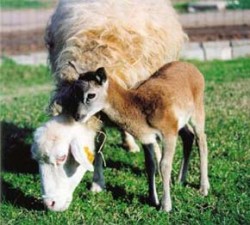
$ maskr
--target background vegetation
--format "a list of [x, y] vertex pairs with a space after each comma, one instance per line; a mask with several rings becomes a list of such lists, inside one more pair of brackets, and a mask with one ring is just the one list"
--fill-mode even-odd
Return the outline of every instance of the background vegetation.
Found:
[[[58, 1], [59, 0], [1, 0], [0, 2], [0, 6], [4, 9], [15, 9], [34, 8], [46, 8], [54, 6]], [[227, 6], [228, 9], [250, 9], [250, 0], [226, 0], [228, 5]], [[192, 2], [197, 2], [200, 0], [171, 0], [174, 6], [177, 11], [183, 13], [183, 12], [187, 12], [188, 4]]]
[[45, 8], [53, 6], [55, 4], [56, 0], [1, 0], [0, 3], [0, 7], [4, 9], [15, 9], [32, 8]]
[[[108, 128], [108, 139], [104, 151], [107, 164], [105, 171], [107, 190], [99, 194], [94, 194], [89, 191], [92, 175], [88, 173], [77, 188], [74, 194], [74, 201], [66, 212], [56, 213], [45, 210], [42, 204], [40, 194], [40, 183], [37, 165], [30, 157], [30, 147], [32, 140], [32, 131], [49, 119], [45, 112], [52, 88], [51, 77], [47, 68], [43, 66], [38, 67], [20, 66], [6, 59], [1, 66], [1, 110], [0, 114], [2, 137], [2, 164], [1, 175], [2, 187], [0, 213], [1, 224], [10, 225], [51, 224], [55, 225], [96, 224], [150, 224], [193, 224], [227, 224], [250, 224], [250, 151], [250, 121], [249, 117], [250, 107], [250, 58], [245, 58], [231, 61], [194, 62], [204, 74], [206, 81], [206, 129], [208, 138], [209, 156], [209, 174], [211, 185], [211, 191], [207, 197], [203, 197], [198, 193], [199, 175], [199, 160], [197, 148], [193, 152], [189, 173], [188, 182], [185, 187], [175, 183], [180, 165], [182, 155], [180, 141], [178, 145], [174, 163], [172, 191], [173, 211], [169, 214], [164, 213], [149, 205], [147, 201], [147, 185], [144, 167], [144, 158], [142, 152], [136, 154], [128, 153], [121, 147], [121, 140], [120, 133], [115, 129]], [[159, 195], [162, 195], [160, 178], [156, 177]]]

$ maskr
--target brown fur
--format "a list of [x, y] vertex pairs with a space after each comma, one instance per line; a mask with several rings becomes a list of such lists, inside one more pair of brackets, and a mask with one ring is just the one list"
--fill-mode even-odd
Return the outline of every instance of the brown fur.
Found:
[[[126, 90], [109, 77], [107, 104], [103, 111], [113, 120], [124, 129], [136, 137], [145, 145], [154, 143], [155, 136], [161, 134], [164, 142], [164, 147], [160, 165], [163, 182], [163, 196], [161, 205], [163, 210], [170, 211], [172, 207], [170, 196], [170, 180], [172, 165], [178, 133], [182, 129], [181, 135], [184, 147], [184, 158], [182, 166], [182, 170], [179, 177], [181, 181], [185, 181], [186, 172], [194, 136], [187, 126], [189, 119], [191, 118], [195, 136], [196, 136], [200, 152], [200, 164], [201, 174], [200, 189], [203, 195], [207, 195], [209, 187], [207, 167], [207, 147], [206, 136], [204, 132], [205, 116], [203, 99], [204, 91], [204, 79], [201, 73], [193, 65], [182, 62], [172, 62], [162, 67], [146, 81], [139, 85], [136, 89]], [[156, 193], [155, 187], [154, 188], [152, 192]], [[152, 199], [158, 199], [155, 195]], [[157, 200], [153, 201], [157, 205]]]
[[[190, 64], [177, 62], [173, 62], [166, 65], [159, 70], [146, 81], [141, 84], [137, 89], [132, 89], [128, 91], [117, 85], [114, 80], [110, 79], [108, 97], [108, 101], [111, 105], [115, 105], [116, 111], [122, 112], [120, 119], [118, 118], [119, 121], [127, 121], [123, 123], [132, 123], [132, 126], [138, 127], [140, 128], [129, 128], [129, 129], [143, 130], [142, 124], [155, 128], [168, 133], [177, 134], [178, 130], [177, 121], [177, 115], [174, 114], [173, 107], [177, 107], [181, 110], [188, 110], [191, 106], [187, 104], [193, 101], [193, 104], [203, 104], [204, 79], [198, 70]], [[139, 134], [133, 131], [133, 135], [139, 136]], [[120, 93], [115, 95], [111, 93]]]

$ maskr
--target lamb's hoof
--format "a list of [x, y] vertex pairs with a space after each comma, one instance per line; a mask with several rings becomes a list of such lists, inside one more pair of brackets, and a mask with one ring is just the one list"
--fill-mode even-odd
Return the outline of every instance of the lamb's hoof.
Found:
[[98, 184], [94, 182], [93, 181], [91, 188], [91, 192], [95, 193], [99, 193], [99, 192], [103, 191], [104, 188], [103, 188]]
[[140, 148], [137, 144], [133, 144], [129, 143], [131, 144], [124, 144], [125, 148], [127, 148], [129, 152], [134, 153], [140, 152]]
[[158, 198], [153, 197], [149, 197], [149, 204], [155, 207], [158, 207], [160, 204]]
[[126, 142], [125, 140], [123, 144], [122, 144], [124, 148], [128, 150], [128, 152], [130, 152], [135, 153], [140, 152], [140, 147], [136, 144], [137, 143], [131, 140], [126, 140]]
[[208, 195], [209, 185], [209, 184], [205, 185], [200, 185], [200, 187], [199, 191], [203, 196], [207, 196]]
[[172, 210], [172, 204], [170, 199], [170, 201], [166, 201], [162, 200], [161, 206], [160, 210], [162, 211], [169, 212]]
[[162, 211], [164, 211], [168, 213], [172, 210], [172, 206], [170, 205], [163, 205], [165, 206], [162, 205], [160, 209]]
[[140, 152], [140, 149], [137, 145], [132, 148], [129, 148], [129, 152], [133, 153], [137, 153]]

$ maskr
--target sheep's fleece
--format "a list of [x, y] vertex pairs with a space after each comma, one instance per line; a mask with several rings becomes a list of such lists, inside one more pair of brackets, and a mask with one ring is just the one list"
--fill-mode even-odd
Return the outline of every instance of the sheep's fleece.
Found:
[[[105, 67], [107, 74], [117, 80], [125, 87], [132, 87], [138, 82], [147, 78], [165, 63], [178, 59], [180, 50], [186, 37], [179, 22], [176, 14], [169, 0], [73, 0], [61, 0], [58, 5], [47, 28], [47, 33], [45, 38], [49, 51], [49, 60], [51, 64], [53, 73], [58, 80], [73, 80], [78, 78], [79, 74], [90, 71], [94, 71], [100, 67]], [[75, 69], [68, 63], [75, 64]]]

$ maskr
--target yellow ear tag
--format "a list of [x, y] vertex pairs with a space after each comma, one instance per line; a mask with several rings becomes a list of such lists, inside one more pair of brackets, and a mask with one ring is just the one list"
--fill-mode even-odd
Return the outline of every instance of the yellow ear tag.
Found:
[[93, 163], [94, 159], [94, 155], [87, 146], [83, 146], [85, 147], [83, 149], [86, 154], [88, 160], [92, 163]]

